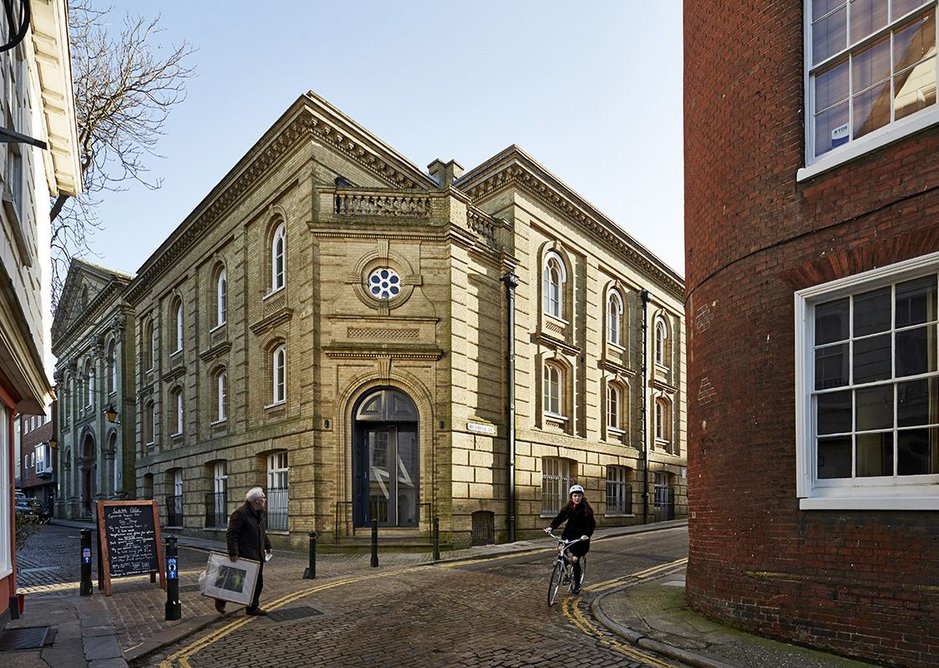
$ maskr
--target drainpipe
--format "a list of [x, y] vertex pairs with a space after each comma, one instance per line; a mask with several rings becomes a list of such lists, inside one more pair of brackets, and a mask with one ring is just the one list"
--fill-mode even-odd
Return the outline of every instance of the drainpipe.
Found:
[[649, 473], [649, 447], [647, 411], [648, 395], [647, 363], [648, 353], [648, 306], [651, 296], [649, 290], [643, 289], [640, 294], [642, 306], [641, 328], [642, 340], [641, 369], [641, 387], [640, 428], [643, 447], [643, 488], [642, 492], [643, 506], [643, 524], [647, 524], [649, 520], [649, 495], [648, 491]]
[[506, 350], [507, 389], [506, 394], [506, 434], [508, 450], [508, 501], [507, 516], [508, 542], [514, 542], [516, 521], [515, 508], [515, 456], [516, 446], [515, 387], [515, 340], [514, 336], [515, 324], [514, 312], [515, 290], [520, 282], [516, 274], [508, 272], [501, 278], [506, 287], [506, 329], [507, 333]]

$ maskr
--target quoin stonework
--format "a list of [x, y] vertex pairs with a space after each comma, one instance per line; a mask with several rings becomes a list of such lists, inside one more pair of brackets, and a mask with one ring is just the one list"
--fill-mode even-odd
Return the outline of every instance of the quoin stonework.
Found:
[[[152, 255], [109, 307], [99, 306], [103, 320], [76, 339], [64, 382], [91, 363], [96, 405], [115, 404], [121, 425], [133, 425], [134, 486], [104, 479], [116, 469], [96, 463], [94, 485], [74, 475], [63, 504], [74, 514], [87, 513], [86, 493], [127, 491], [159, 501], [165, 525], [194, 533], [223, 531], [229, 514], [253, 485], [266, 488], [273, 539], [305, 545], [309, 531], [319, 531], [321, 546], [368, 541], [370, 523], [378, 521], [381, 540], [426, 545], [436, 520], [443, 545], [466, 546], [532, 535], [565, 503], [568, 485], [580, 482], [606, 525], [642, 523], [686, 515], [684, 285], [681, 277], [515, 145], [467, 172], [456, 162], [435, 161], [424, 172], [313, 92], [296, 100]], [[122, 378], [133, 378], [133, 391], [119, 382], [105, 389], [115, 313], [128, 314], [121, 350], [135, 351]], [[69, 433], [73, 469], [100, 459], [110, 436], [89, 430]], [[80, 410], [74, 400], [61, 410]], [[62, 412], [63, 425], [77, 419]]]
[[888, 665], [939, 666], [939, 350], [937, 296], [939, 289], [939, 150], [936, 51], [936, 1], [915, 0], [874, 3], [810, 0], [798, 3], [775, 1], [756, 3], [686, 3], [684, 8], [687, 304], [689, 373], [689, 532], [688, 601], [695, 609], [750, 630]]

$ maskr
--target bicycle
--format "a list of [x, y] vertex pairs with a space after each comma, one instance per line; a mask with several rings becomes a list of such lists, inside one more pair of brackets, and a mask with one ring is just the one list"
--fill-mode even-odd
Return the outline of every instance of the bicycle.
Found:
[[558, 542], [557, 555], [549, 582], [548, 595], [548, 604], [550, 608], [555, 602], [558, 591], [563, 584], [569, 584], [569, 593], [574, 593], [575, 588], [579, 589], [584, 582], [586, 570], [586, 556], [579, 557], [580, 569], [580, 581], [575, 585], [573, 575], [573, 561], [568, 552], [569, 548], [575, 544], [584, 540], [582, 537], [570, 542], [546, 529], [547, 534]]

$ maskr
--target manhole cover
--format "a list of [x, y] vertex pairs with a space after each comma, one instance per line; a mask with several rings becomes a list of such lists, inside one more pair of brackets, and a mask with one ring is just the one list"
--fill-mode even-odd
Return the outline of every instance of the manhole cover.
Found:
[[44, 646], [49, 629], [49, 626], [41, 627], [19, 628], [6, 630], [0, 634], [0, 652], [12, 650], [38, 649]]
[[310, 617], [322, 614], [322, 612], [310, 606], [300, 606], [298, 607], [282, 609], [270, 612], [268, 616], [273, 620], [279, 622], [301, 619], [306, 617]]
[[187, 585], [179, 586], [178, 591], [181, 592], [190, 592], [199, 591], [199, 584], [191, 584]]

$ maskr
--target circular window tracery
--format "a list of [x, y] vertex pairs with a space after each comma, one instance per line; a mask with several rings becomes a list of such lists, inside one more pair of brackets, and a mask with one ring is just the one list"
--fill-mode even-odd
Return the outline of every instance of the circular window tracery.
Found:
[[372, 271], [368, 277], [368, 289], [369, 293], [373, 298], [385, 300], [393, 299], [399, 295], [401, 291], [401, 279], [396, 271], [388, 267], [379, 267]]

